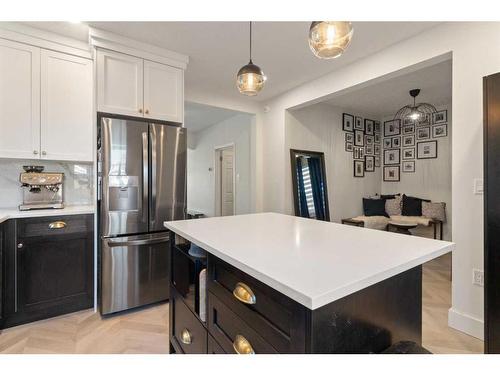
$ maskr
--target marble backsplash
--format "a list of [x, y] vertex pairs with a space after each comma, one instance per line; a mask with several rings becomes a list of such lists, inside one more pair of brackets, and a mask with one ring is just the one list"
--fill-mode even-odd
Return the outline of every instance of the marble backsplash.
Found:
[[45, 167], [44, 172], [60, 172], [64, 173], [64, 192], [63, 198], [66, 205], [88, 205], [93, 204], [94, 168], [92, 163], [67, 162], [63, 161], [30, 160], [12, 159], [0, 159], [0, 208], [12, 208], [17, 206], [22, 203], [22, 191], [19, 180], [19, 175], [23, 170], [22, 165], [40, 165]]

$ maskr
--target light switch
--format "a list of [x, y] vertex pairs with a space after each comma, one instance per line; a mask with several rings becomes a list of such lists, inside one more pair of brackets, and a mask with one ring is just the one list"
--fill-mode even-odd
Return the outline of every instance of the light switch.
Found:
[[484, 191], [483, 180], [484, 179], [474, 179], [474, 194], [478, 195], [482, 195]]

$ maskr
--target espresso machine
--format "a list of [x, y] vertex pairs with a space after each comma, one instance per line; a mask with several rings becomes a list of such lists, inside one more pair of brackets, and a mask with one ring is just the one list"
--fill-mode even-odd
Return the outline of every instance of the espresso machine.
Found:
[[63, 197], [63, 186], [64, 174], [62, 173], [43, 172], [44, 168], [43, 166], [23, 166], [24, 172], [20, 174], [20, 180], [23, 191], [23, 204], [19, 205], [19, 210], [24, 211], [38, 209], [60, 209], [64, 208]]

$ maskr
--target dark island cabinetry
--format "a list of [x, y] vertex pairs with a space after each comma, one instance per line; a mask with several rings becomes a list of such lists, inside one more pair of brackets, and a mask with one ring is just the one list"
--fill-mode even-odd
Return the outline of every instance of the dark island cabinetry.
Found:
[[172, 268], [170, 314], [170, 349], [171, 353], [248, 354], [271, 353], [379, 353], [401, 339], [421, 343], [421, 302], [422, 298], [421, 281], [421, 266], [415, 267], [320, 307], [312, 310], [272, 288], [237, 268], [209, 253], [200, 257], [198, 248], [195, 257], [191, 254], [189, 242], [175, 234], [175, 241], [171, 242], [172, 260]]
[[4, 258], [5, 264], [4, 293], [4, 317], [3, 326], [8, 327], [93, 307], [94, 298], [94, 223], [93, 215], [75, 215], [28, 218], [8, 220], [5, 224]]

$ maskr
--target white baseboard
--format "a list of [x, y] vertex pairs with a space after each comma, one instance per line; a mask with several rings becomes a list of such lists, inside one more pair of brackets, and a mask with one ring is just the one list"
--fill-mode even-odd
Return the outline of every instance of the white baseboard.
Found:
[[483, 320], [471, 316], [456, 310], [451, 307], [448, 312], [448, 325], [452, 328], [456, 329], [484, 341], [484, 324]]

